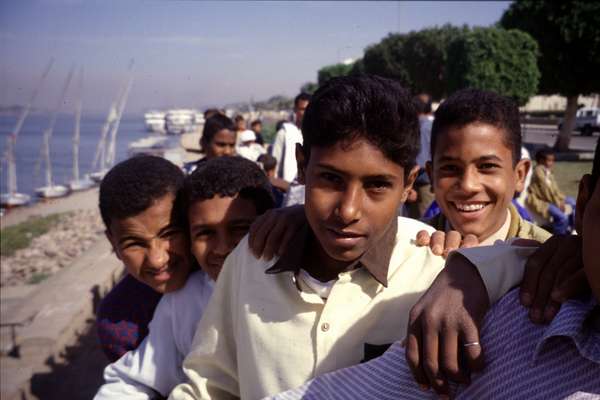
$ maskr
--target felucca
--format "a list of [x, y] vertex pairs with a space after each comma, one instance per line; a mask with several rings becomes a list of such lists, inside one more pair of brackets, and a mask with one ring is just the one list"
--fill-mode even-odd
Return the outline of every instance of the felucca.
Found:
[[68, 184], [70, 191], [80, 191], [88, 189], [94, 186], [95, 182], [90, 179], [89, 175], [86, 174], [83, 178], [80, 178], [79, 167], [79, 156], [80, 134], [80, 124], [82, 109], [83, 81], [83, 66], [80, 71], [78, 90], [78, 96], [75, 108], [75, 117], [73, 137], [72, 141], [73, 149], [72, 147], [73, 163], [72, 179]]

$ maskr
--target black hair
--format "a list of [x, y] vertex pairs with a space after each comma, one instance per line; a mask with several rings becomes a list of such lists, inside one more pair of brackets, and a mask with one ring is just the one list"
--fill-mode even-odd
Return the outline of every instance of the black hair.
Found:
[[259, 124], [262, 124], [262, 121], [259, 119], [255, 119], [257, 120], [253, 120], [250, 125], [252, 127]]
[[220, 110], [216, 108], [209, 108], [204, 111], [204, 119], [207, 120], [213, 116], [217, 114], [222, 114], [224, 113]]
[[184, 184], [184, 174], [181, 169], [164, 158], [150, 155], [139, 155], [118, 163], [107, 173], [100, 184], [99, 203], [100, 213], [105, 226], [109, 231], [112, 219], [121, 219], [137, 215], [152, 206], [155, 201], [170, 193], [176, 194], [176, 202], [172, 210], [178, 213], [177, 218], [180, 222], [185, 219], [178, 206], [180, 201], [180, 192]]
[[276, 158], [269, 154], [263, 154], [258, 157], [257, 162], [262, 165], [263, 169], [266, 171], [268, 171], [276, 168], [277, 162]]
[[489, 124], [505, 132], [504, 143], [512, 150], [513, 166], [521, 159], [521, 150], [522, 140], [518, 106], [513, 100], [490, 91], [475, 89], [464, 89], [454, 93], [440, 105], [436, 111], [431, 131], [431, 155], [433, 160], [436, 144], [439, 136], [446, 133], [452, 128], [460, 128], [473, 123]]
[[418, 115], [419, 114], [430, 114], [432, 110], [432, 102], [431, 98], [427, 95], [427, 101], [423, 101], [422, 95], [418, 95], [413, 98]]
[[226, 116], [222, 114], [216, 114], [211, 117], [207, 119], [204, 125], [202, 136], [200, 140], [200, 145], [205, 152], [208, 146], [218, 132], [224, 129], [231, 130], [229, 131], [234, 132], [234, 125], [231, 119]]
[[240, 121], [245, 121], [244, 117], [241, 115], [239, 114], [234, 117], [234, 120], [236, 123]]
[[305, 101], [310, 102], [312, 97], [311, 94], [304, 92], [302, 92], [296, 96], [294, 100], [294, 107], [298, 107], [297, 106], [300, 101]]
[[282, 129], [284, 124], [288, 122], [287, 120], [278, 120], [276, 124], [276, 132], [277, 132]]
[[404, 168], [407, 175], [414, 166], [420, 143], [420, 129], [417, 114], [410, 93], [396, 81], [372, 75], [334, 77], [316, 91], [305, 113], [302, 127], [303, 147], [308, 158], [312, 146], [327, 147], [342, 141], [349, 142], [362, 137], [376, 147], [389, 159]]
[[535, 159], [537, 163], [540, 163], [546, 160], [550, 155], [554, 155], [554, 151], [550, 148], [544, 148], [542, 149], [541, 149], [536, 152]]
[[275, 203], [272, 193], [272, 188], [267, 177], [257, 164], [244, 158], [236, 156], [232, 157], [225, 156], [209, 160], [195, 170], [186, 178], [184, 194], [187, 207], [195, 202], [210, 199], [216, 196], [232, 197], [238, 194], [242, 198], [251, 200], [254, 204], [259, 215], [274, 207]]
[[594, 154], [593, 165], [591, 175], [591, 189], [590, 193], [593, 193], [596, 184], [597, 184], [598, 180], [600, 177], [600, 138], [599, 138], [596, 144], [596, 146]]

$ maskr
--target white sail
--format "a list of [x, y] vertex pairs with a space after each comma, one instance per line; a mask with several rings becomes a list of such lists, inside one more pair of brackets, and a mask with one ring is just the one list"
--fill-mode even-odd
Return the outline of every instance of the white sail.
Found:
[[78, 89], [78, 97], [76, 103], [75, 109], [75, 113], [74, 130], [72, 143], [73, 147], [73, 173], [72, 178], [75, 182], [79, 180], [79, 156], [80, 134], [80, 124], [82, 108], [83, 79], [83, 66], [80, 70], [80, 73]]
[[129, 78], [128, 82], [122, 97], [119, 103], [119, 108], [118, 108], [116, 121], [114, 123], [112, 128], [110, 140], [107, 153], [106, 165], [111, 166], [114, 164], [116, 156], [116, 138], [119, 126], [128, 97], [130, 91], [133, 83], [133, 74], [131, 74]]

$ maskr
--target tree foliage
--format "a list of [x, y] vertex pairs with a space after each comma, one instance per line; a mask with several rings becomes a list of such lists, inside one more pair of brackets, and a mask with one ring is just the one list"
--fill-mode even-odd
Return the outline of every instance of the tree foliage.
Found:
[[312, 94], [317, 90], [319, 86], [317, 83], [313, 82], [307, 82], [303, 84], [300, 89], [300, 92], [305, 93]]
[[318, 72], [318, 85], [321, 86], [330, 79], [335, 77], [348, 75], [352, 72], [353, 64], [337, 63], [338, 64], [329, 65], [321, 68]]
[[463, 34], [453, 40], [448, 49], [447, 80], [448, 88], [451, 92], [464, 88], [476, 88], [494, 91], [498, 93], [515, 99], [520, 105], [524, 105], [530, 97], [536, 94], [540, 75], [537, 65], [537, 42], [526, 33], [516, 30], [506, 30], [499, 28], [475, 28], [471, 31]]
[[581, 1], [577, 0], [553, 1], [519, 0], [512, 3], [500, 20], [500, 24], [507, 29], [516, 28], [528, 33], [538, 41], [540, 55], [538, 62], [541, 73], [540, 92], [546, 94], [560, 94], [567, 96], [593, 93], [600, 91], [600, 35], [600, 3], [596, 1]]

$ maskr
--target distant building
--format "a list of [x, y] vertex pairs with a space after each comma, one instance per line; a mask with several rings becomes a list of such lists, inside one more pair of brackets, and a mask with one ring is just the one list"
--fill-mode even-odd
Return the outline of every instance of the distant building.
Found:
[[[565, 110], [567, 102], [566, 97], [555, 95], [549, 96], [534, 96], [530, 98], [528, 103], [523, 107], [519, 108], [521, 112], [546, 111], [556, 111], [561, 112]], [[598, 94], [587, 96], [579, 96], [578, 101], [578, 105], [586, 107], [600, 107], [600, 95]]]

